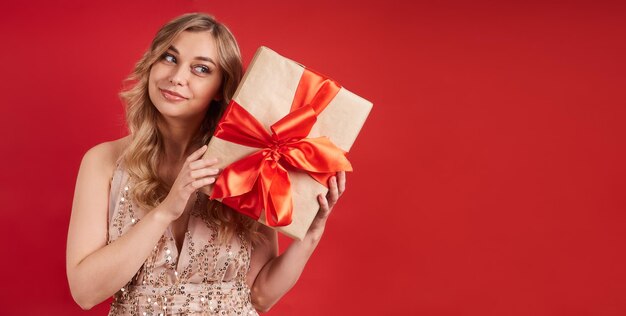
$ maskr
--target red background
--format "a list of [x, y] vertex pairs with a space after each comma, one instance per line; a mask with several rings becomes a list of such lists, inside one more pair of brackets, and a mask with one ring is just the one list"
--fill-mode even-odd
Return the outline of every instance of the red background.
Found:
[[407, 2], [321, 1], [307, 3], [288, 1], [139, 1], [105, 3], [82, 1], [3, 2], [0, 6], [2, 70], [0, 75], [2, 156], [2, 258], [1, 315], [104, 315], [108, 309], [106, 302], [85, 313], [72, 301], [65, 276], [65, 242], [77, 169], [85, 151], [98, 143], [124, 136], [123, 108], [117, 96], [122, 82], [162, 24], [183, 12], [207, 11], [229, 26], [240, 43], [246, 65], [259, 45], [264, 45], [332, 77], [375, 105], [349, 157], [357, 170], [348, 176], [348, 189], [330, 219], [325, 237], [296, 285], [268, 315], [626, 315], [625, 197], [626, 73], [626, 6], [591, 0], [588, 4], [569, 1], [510, 4], [502, 1], [439, 2], [425, 5]]

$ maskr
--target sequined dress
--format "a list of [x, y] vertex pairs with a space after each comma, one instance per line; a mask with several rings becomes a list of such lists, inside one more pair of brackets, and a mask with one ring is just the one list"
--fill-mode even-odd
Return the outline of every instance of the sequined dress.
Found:
[[[191, 212], [180, 255], [170, 227], [166, 231], [140, 269], [129, 282], [114, 295], [108, 315], [259, 315], [250, 303], [250, 291], [245, 281], [249, 269], [251, 249], [250, 242], [241, 235], [233, 238], [230, 244], [221, 245], [216, 242], [216, 229], [206, 218], [207, 199], [203, 194], [199, 194]], [[111, 243], [133, 227], [145, 215], [145, 211], [137, 208], [131, 200], [129, 192], [132, 184], [120, 158], [117, 163], [111, 184], [109, 211], [108, 238], [107, 244]]]

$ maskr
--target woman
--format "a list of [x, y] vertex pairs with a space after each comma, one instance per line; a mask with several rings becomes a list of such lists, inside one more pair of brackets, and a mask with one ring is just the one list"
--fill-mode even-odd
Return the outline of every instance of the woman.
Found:
[[294, 241], [279, 257], [276, 232], [207, 198], [209, 185], [215, 181], [220, 171], [214, 168], [217, 158], [201, 159], [218, 120], [233, 94], [242, 76], [242, 64], [238, 46], [229, 29], [205, 14], [187, 14], [174, 19], [162, 27], [130, 77], [133, 86], [120, 94], [126, 103], [126, 117], [130, 134], [123, 138], [95, 146], [84, 155], [78, 175], [68, 235], [67, 254], [67, 275], [73, 298], [84, 309], [88, 309], [114, 295], [109, 315], [159, 315], [184, 314], [255, 315], [259, 311], [267, 311], [294, 285], [323, 234], [327, 217], [345, 187], [345, 175], [342, 171], [330, 179], [328, 196], [318, 196], [320, 212], [302, 241]]

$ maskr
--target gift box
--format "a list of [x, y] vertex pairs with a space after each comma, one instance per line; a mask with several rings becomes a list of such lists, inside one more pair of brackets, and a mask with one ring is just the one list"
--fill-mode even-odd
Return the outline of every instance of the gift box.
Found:
[[316, 195], [328, 193], [327, 179], [341, 170], [352, 171], [351, 166], [346, 156], [360, 131], [372, 107], [372, 103], [347, 90], [334, 81], [265, 47], [259, 47], [208, 145], [205, 157], [218, 157], [219, 161], [217, 165], [222, 171], [216, 182], [211, 188], [211, 198], [216, 199], [236, 210], [295, 239], [303, 238], [320, 208]]

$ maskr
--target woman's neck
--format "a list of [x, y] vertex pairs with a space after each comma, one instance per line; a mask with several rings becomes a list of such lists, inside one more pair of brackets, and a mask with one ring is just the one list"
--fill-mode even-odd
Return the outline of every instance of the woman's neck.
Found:
[[160, 122], [158, 127], [163, 138], [164, 152], [164, 158], [166, 163], [179, 163], [183, 161], [194, 151], [202, 145], [198, 142], [197, 137], [200, 130], [201, 121], [192, 123], [193, 122]]

